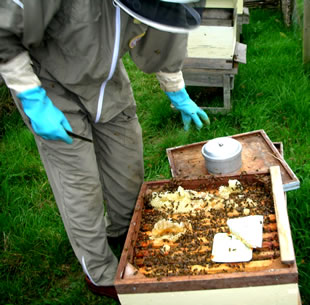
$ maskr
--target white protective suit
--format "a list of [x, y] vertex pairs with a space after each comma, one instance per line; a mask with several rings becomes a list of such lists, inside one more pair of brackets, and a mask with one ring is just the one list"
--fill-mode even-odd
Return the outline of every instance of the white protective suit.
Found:
[[[144, 176], [143, 163], [143, 153], [141, 129], [136, 114], [136, 107], [129, 79], [121, 60], [122, 56], [129, 51], [131, 58], [141, 70], [147, 73], [156, 73], [164, 91], [176, 91], [185, 86], [180, 70], [186, 51], [186, 35], [162, 32], [137, 22], [113, 5], [113, 0], [56, 0], [52, 1], [36, 0], [5, 0], [0, 2], [0, 73], [11, 91], [17, 106], [26, 124], [32, 129], [16, 94], [37, 86], [42, 86], [55, 106], [65, 114], [74, 132], [93, 139], [93, 144], [75, 139], [73, 144], [69, 145], [61, 141], [48, 141], [34, 134], [40, 155], [44, 165], [66, 230], [72, 247], [84, 270], [94, 284], [103, 286], [112, 285], [118, 263], [107, 242], [107, 236], [118, 236], [124, 233], [128, 228], [137, 196]], [[104, 216], [104, 201], [105, 199], [108, 218]]]

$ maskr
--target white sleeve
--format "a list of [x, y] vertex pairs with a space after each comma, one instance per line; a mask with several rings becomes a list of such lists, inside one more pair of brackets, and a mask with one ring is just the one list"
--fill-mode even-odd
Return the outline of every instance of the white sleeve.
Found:
[[0, 73], [8, 88], [12, 89], [18, 93], [40, 86], [41, 82], [33, 71], [30, 58], [28, 52], [23, 52], [18, 55], [11, 60], [4, 64], [0, 64]]
[[161, 72], [161, 71], [155, 74], [158, 80], [163, 91], [168, 92], [175, 92], [180, 90], [185, 87], [182, 71], [177, 72], [173, 73], [169, 73]]

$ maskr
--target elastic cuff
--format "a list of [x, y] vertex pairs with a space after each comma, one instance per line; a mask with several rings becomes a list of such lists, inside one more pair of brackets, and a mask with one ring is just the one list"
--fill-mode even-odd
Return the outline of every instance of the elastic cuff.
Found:
[[155, 74], [160, 84], [161, 89], [166, 92], [175, 92], [181, 90], [184, 86], [185, 88], [185, 83], [183, 77], [182, 71], [179, 71], [174, 73], [170, 73], [162, 72], [161, 71]]
[[16, 96], [21, 99], [21, 98], [25, 98], [26, 96], [26, 98], [33, 94], [36, 94], [41, 92], [41, 94], [46, 94], [45, 90], [42, 87], [38, 86], [30, 89], [28, 89], [17, 94]]
[[9, 89], [13, 90], [18, 93], [40, 86], [41, 82], [33, 71], [31, 64], [31, 60], [29, 56], [28, 52], [23, 52], [15, 57], [7, 63], [0, 65], [0, 73], [6, 84]]

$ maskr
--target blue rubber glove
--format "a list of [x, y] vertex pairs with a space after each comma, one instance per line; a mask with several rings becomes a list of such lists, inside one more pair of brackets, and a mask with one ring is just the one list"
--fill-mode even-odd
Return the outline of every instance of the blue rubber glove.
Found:
[[73, 131], [68, 121], [65, 116], [58, 108], [54, 106], [51, 100], [47, 97], [46, 92], [42, 87], [37, 87], [20, 93], [17, 96], [21, 101], [25, 113], [29, 118], [34, 132], [43, 138], [47, 140], [61, 140], [69, 144], [73, 142], [72, 138], [67, 134], [65, 130]]
[[203, 125], [202, 121], [209, 125], [210, 121], [206, 113], [193, 102], [189, 96], [185, 88], [184, 88], [176, 92], [165, 92], [169, 98], [174, 107], [181, 112], [183, 122], [184, 126], [184, 130], [189, 130], [192, 119], [199, 130]]

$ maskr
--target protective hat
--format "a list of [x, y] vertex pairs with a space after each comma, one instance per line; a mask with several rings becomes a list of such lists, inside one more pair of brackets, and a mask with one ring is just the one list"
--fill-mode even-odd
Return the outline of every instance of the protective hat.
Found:
[[114, 0], [114, 3], [131, 16], [141, 22], [159, 30], [175, 33], [186, 33], [196, 28], [200, 25], [201, 19], [199, 13], [189, 4], [192, 2], [196, 2], [200, 0]]

